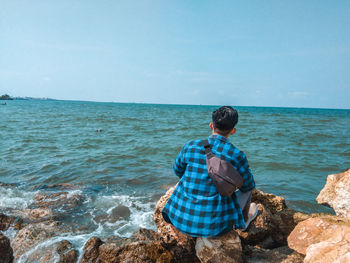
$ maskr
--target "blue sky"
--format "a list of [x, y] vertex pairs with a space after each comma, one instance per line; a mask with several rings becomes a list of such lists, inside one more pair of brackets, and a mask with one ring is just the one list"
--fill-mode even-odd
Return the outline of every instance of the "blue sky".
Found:
[[200, 1], [194, 0], [188, 1], [129, 1], [46, 0], [38, 1], [0, 0], [0, 92], [16, 96], [50, 97], [60, 99], [103, 101], [189, 104], [273, 106], [339, 108], [350, 108], [350, 1]]

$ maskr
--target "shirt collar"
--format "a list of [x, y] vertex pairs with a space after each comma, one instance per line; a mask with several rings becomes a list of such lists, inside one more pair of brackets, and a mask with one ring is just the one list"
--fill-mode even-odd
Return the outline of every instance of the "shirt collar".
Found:
[[229, 142], [228, 139], [221, 135], [213, 135], [213, 134], [208, 137], [211, 139], [216, 140], [216, 139], [221, 141], [225, 143]]

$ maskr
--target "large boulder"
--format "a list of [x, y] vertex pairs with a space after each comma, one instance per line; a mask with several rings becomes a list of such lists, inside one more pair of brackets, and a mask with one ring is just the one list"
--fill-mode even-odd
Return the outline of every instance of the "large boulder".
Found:
[[196, 254], [200, 261], [200, 262], [207, 263], [225, 262], [230, 263], [239, 263], [243, 262], [241, 241], [239, 235], [234, 231], [232, 231], [220, 237], [202, 238], [197, 238], [196, 245]]
[[316, 199], [319, 204], [326, 205], [333, 208], [337, 215], [346, 218], [350, 221], [350, 169], [344, 172], [336, 174], [332, 174], [327, 177], [327, 182], [325, 186], [320, 193]]
[[10, 245], [10, 240], [0, 232], [0, 263], [12, 263], [13, 261], [13, 251]]
[[288, 243], [289, 247], [306, 256], [305, 258], [305, 262], [341, 262], [339, 258], [345, 257], [350, 251], [350, 226], [348, 222], [345, 222], [336, 217], [328, 216], [320, 217], [310, 218], [298, 224], [288, 238]]

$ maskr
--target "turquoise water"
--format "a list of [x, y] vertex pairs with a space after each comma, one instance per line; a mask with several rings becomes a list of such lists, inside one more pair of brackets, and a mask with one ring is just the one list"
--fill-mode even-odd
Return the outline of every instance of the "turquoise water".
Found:
[[[70, 212], [67, 222], [74, 218], [89, 226], [90, 231], [99, 229], [101, 235], [115, 234], [121, 236], [128, 236], [140, 226], [154, 228], [152, 214], [156, 202], [168, 187], [176, 183], [177, 179], [172, 170], [173, 161], [185, 142], [191, 139], [206, 138], [210, 133], [209, 124], [214, 106], [193, 106], [103, 103], [71, 101], [8, 101], [6, 106], [0, 106], [0, 182], [15, 184], [11, 186], [0, 186], [0, 209], [5, 210], [12, 208], [24, 208], [31, 205], [31, 199], [37, 191], [45, 190], [47, 185], [61, 183], [72, 183], [79, 186], [85, 201], [79, 208]], [[341, 172], [350, 167], [350, 110], [246, 107], [237, 107], [239, 114], [239, 121], [236, 134], [229, 138], [231, 142], [246, 153], [258, 187], [265, 191], [284, 196], [291, 207], [304, 212], [330, 211], [316, 204], [314, 200], [325, 183], [328, 174]], [[118, 204], [129, 208], [131, 214], [113, 223], [100, 223], [96, 218], [109, 212]]]

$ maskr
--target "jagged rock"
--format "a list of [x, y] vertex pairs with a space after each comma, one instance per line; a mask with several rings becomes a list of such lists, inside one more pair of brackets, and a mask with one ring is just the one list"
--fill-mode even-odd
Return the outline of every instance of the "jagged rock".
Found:
[[19, 230], [12, 241], [12, 247], [14, 251], [14, 255], [16, 259], [18, 258], [27, 251], [32, 248], [36, 245], [43, 241], [48, 239], [56, 235], [69, 231], [69, 230], [62, 227], [59, 222], [53, 221], [47, 221], [43, 222], [34, 224], [30, 224]]
[[135, 242], [122, 246], [115, 243], [104, 243], [98, 238], [94, 237], [89, 239], [86, 243], [84, 247], [84, 253], [82, 258], [81, 263], [95, 262], [108, 263], [117, 263], [128, 262], [143, 263], [154, 262], [161, 263], [174, 262], [173, 255], [163, 246], [161, 242], [155, 241], [141, 241]]
[[84, 246], [82, 259], [81, 262], [82, 263], [96, 262], [99, 256], [99, 245], [100, 247], [103, 243], [102, 240], [97, 237], [91, 237], [85, 244]]
[[332, 207], [338, 216], [346, 218], [350, 221], [350, 169], [342, 173], [328, 175], [326, 184], [316, 199], [318, 203]]
[[285, 246], [273, 249], [265, 249], [257, 247], [250, 246], [246, 246], [244, 249], [244, 262], [247, 263], [301, 263], [303, 262], [304, 256], [298, 253], [291, 249], [287, 246]]
[[199, 260], [192, 256], [195, 255], [195, 238], [191, 237], [192, 236], [185, 235], [178, 230], [172, 225], [166, 222], [163, 218], [161, 212], [175, 188], [177, 186], [174, 186], [167, 191], [165, 195], [163, 195], [157, 203], [154, 214], [154, 220], [157, 227], [157, 231], [161, 237], [164, 243], [171, 244], [177, 244], [177, 250], [176, 255], [183, 255], [181, 259], [186, 261], [186, 256], [189, 263], [190, 262], [194, 262]]
[[271, 214], [262, 204], [258, 204], [258, 207], [259, 211], [258, 215], [254, 221], [252, 221], [247, 230], [247, 231], [244, 232], [240, 230], [236, 230], [239, 235], [244, 243], [244, 244], [255, 245], [264, 241], [273, 230], [273, 229], [270, 228]]
[[200, 262], [207, 263], [225, 262], [230, 263], [230, 262], [234, 263], [243, 262], [242, 255], [242, 250], [241, 241], [238, 234], [234, 231], [232, 231], [220, 237], [202, 238], [197, 238], [195, 249], [196, 249], [196, 254], [200, 261]]
[[[316, 218], [310, 218], [298, 224], [292, 232], [288, 238], [288, 243], [289, 247], [304, 255], [307, 253], [307, 249], [312, 245], [322, 242], [322, 246], [327, 246], [331, 247], [337, 244], [342, 245], [344, 241], [344, 238], [348, 238], [350, 241], [350, 225], [336, 217], [329, 216], [328, 218], [314, 217]], [[347, 243], [348, 248], [350, 253], [350, 243]], [[327, 262], [333, 262], [332, 260]]]
[[10, 244], [10, 240], [0, 232], [0, 263], [12, 263], [13, 261], [13, 251]]
[[264, 192], [260, 190], [254, 189], [252, 192], [252, 202], [263, 204], [272, 214], [274, 214], [281, 211], [287, 207], [285, 202], [285, 198], [268, 193], [264, 193]]
[[9, 228], [13, 226], [16, 231], [22, 227], [23, 220], [20, 218], [15, 217], [11, 216], [8, 216], [4, 214], [0, 214], [0, 231], [5, 231]]
[[121, 247], [117, 247], [112, 244], [104, 244], [99, 247], [100, 259], [102, 263], [118, 262], [122, 262], [149, 263], [153, 262], [162, 263], [168, 263], [173, 262], [173, 258], [170, 252], [165, 249], [160, 242], [153, 242], [149, 243], [145, 242], [137, 242]]

